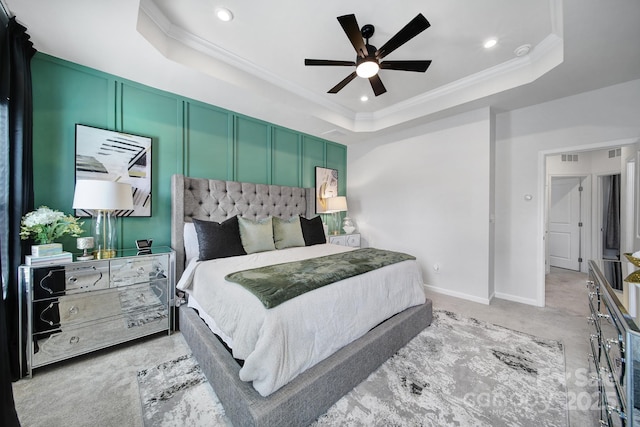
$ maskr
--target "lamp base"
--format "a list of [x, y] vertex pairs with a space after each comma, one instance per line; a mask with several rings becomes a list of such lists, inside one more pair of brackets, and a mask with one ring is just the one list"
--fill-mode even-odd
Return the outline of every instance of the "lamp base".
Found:
[[102, 250], [97, 250], [93, 252], [95, 259], [107, 259], [114, 258], [116, 255], [116, 250], [112, 249], [100, 249]]
[[96, 259], [107, 259], [116, 257], [117, 239], [117, 226], [116, 228], [117, 219], [114, 211], [108, 210], [100, 210], [95, 217], [92, 225], [95, 245], [93, 254]]

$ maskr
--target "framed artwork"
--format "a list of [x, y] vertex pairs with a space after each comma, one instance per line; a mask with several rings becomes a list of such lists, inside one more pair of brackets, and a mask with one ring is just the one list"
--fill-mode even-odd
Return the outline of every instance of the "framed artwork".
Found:
[[[152, 138], [143, 136], [123, 133], [84, 125], [76, 124], [75, 179], [104, 180], [127, 183], [132, 185], [134, 210], [117, 211], [116, 216], [134, 216], [151, 217], [152, 189], [152, 165], [151, 158]], [[88, 212], [76, 209], [76, 216], [91, 216]]]
[[326, 199], [330, 197], [334, 197], [338, 196], [338, 172], [336, 169], [332, 169], [320, 167], [316, 167], [315, 170], [316, 196], [316, 213], [325, 213], [327, 210], [327, 204]]

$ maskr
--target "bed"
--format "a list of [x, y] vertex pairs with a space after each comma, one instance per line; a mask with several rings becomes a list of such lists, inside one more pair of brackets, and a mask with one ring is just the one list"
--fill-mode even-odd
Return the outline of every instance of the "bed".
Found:
[[[172, 179], [172, 246], [176, 252], [176, 276], [181, 278], [179, 285], [188, 295], [189, 303], [178, 307], [179, 328], [234, 425], [261, 426], [308, 425], [340, 398], [365, 378], [431, 322], [431, 302], [425, 299], [420, 286], [421, 297], [417, 296], [408, 283], [408, 292], [401, 288], [408, 279], [393, 283], [411, 261], [405, 261], [319, 288], [268, 309], [246, 299], [241, 301], [260, 317], [259, 336], [251, 344], [262, 351], [256, 358], [242, 349], [243, 338], [226, 336], [227, 330], [221, 306], [209, 313], [210, 308], [202, 296], [212, 291], [196, 291], [206, 286], [216, 286], [205, 271], [222, 269], [226, 273], [246, 264], [251, 267], [276, 262], [286, 255], [286, 260], [336, 253], [338, 257], [350, 250], [325, 244], [306, 247], [288, 247], [265, 253], [257, 253], [202, 262], [188, 263], [188, 258], [193, 258], [191, 223], [200, 220], [222, 222], [237, 216], [251, 220], [272, 217], [288, 220], [298, 216], [314, 218], [314, 189], [244, 183], [196, 178], [174, 175]], [[301, 362], [289, 362], [298, 355], [299, 349], [268, 362], [285, 369], [284, 380], [278, 375], [263, 381], [246, 373], [260, 371], [259, 363], [269, 358], [269, 346], [276, 348], [295, 346], [287, 342], [302, 343], [295, 336], [304, 327], [279, 325], [274, 330], [287, 329], [283, 334], [261, 333], [283, 313], [293, 312], [297, 317], [306, 315], [295, 304], [300, 304], [310, 312], [320, 309], [311, 307], [338, 289], [352, 289], [377, 280], [382, 288], [381, 294], [392, 292], [397, 288], [410, 295], [398, 303], [401, 308], [386, 314], [378, 321], [370, 314], [351, 315], [359, 324], [352, 329], [367, 328], [346, 339], [317, 325], [310, 335], [319, 341], [297, 347], [309, 350], [310, 356]], [[230, 340], [233, 353], [245, 352], [246, 359], [241, 367], [228, 347]], [[328, 339], [333, 337], [337, 340], [336, 348], [327, 350], [331, 343]], [[375, 288], [368, 288], [361, 295], [377, 294]], [[342, 314], [332, 311], [330, 318], [341, 319]], [[229, 291], [235, 283], [220, 283]], [[358, 300], [356, 312], [367, 304]], [[248, 292], [239, 290], [227, 293], [240, 295]], [[224, 330], [217, 329], [216, 319]], [[362, 319], [375, 323], [368, 326]], [[402, 300], [401, 296], [388, 301]]]

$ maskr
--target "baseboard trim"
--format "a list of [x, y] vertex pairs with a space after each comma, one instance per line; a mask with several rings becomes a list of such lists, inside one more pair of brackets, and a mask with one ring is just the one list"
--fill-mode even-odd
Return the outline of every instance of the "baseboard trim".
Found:
[[536, 306], [541, 306], [537, 303], [537, 299], [524, 298], [517, 296], [509, 294], [496, 292], [494, 295], [497, 298], [511, 301], [529, 305]]
[[491, 300], [488, 298], [482, 298], [475, 296], [463, 293], [442, 288], [424, 284], [424, 288], [429, 291], [450, 296], [467, 300], [479, 303], [486, 305], [489, 305]]

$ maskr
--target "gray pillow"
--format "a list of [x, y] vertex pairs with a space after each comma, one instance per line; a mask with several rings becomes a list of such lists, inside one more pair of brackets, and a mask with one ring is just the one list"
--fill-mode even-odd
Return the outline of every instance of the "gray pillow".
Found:
[[270, 217], [255, 221], [239, 216], [238, 218], [241, 241], [244, 248], [247, 254], [266, 251], [275, 250], [273, 235], [272, 217]]
[[273, 217], [273, 231], [274, 241], [276, 249], [282, 249], [290, 247], [294, 247], [305, 246], [305, 241], [303, 235], [299, 216], [296, 215], [287, 220], [277, 217]]

